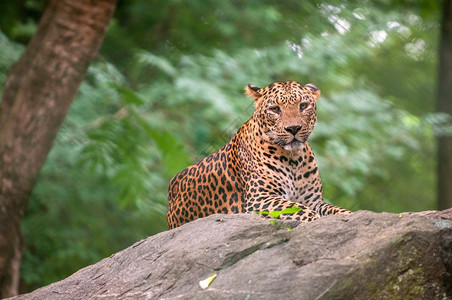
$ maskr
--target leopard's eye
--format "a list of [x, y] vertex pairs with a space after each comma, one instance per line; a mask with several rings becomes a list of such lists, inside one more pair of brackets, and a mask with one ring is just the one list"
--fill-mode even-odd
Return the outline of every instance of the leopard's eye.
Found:
[[272, 106], [274, 107], [270, 107], [269, 110], [270, 111], [277, 114], [280, 114], [281, 110], [279, 106]]
[[300, 110], [302, 111], [307, 108], [308, 104], [306, 103], [301, 103], [300, 106]]

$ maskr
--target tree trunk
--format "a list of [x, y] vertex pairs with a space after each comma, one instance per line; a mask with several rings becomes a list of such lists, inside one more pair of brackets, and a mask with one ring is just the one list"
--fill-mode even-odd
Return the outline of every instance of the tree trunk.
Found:
[[[444, 0], [444, 6], [441, 33], [440, 50], [438, 87], [437, 104], [437, 111], [448, 114], [452, 119], [452, 0]], [[443, 135], [438, 137], [438, 165], [437, 169], [438, 181], [438, 209], [444, 209], [452, 207], [452, 136]]]
[[92, 59], [96, 56], [102, 41], [109, 21], [113, 14], [117, 0], [51, 0], [42, 17], [35, 34], [21, 58], [11, 68], [6, 79], [0, 106], [0, 298], [16, 295], [18, 290], [20, 258], [22, 254], [23, 242], [20, 230], [20, 224], [31, 192], [57, 132], [75, 96], [81, 82]]

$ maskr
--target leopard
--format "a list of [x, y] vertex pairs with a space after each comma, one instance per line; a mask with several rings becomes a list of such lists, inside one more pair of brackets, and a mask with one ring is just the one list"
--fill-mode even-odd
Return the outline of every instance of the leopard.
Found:
[[288, 209], [293, 213], [279, 214], [278, 219], [287, 220], [295, 220], [301, 223], [308, 223], [326, 215], [339, 214], [351, 214], [349, 210], [324, 202], [322, 185], [317, 162], [308, 142], [308, 138], [311, 134], [317, 119], [317, 101], [320, 96], [320, 90], [314, 83], [302, 84], [296, 81], [281, 81], [272, 83], [263, 89], [249, 83], [245, 88], [245, 94], [254, 101], [254, 111], [250, 119], [242, 125], [229, 142], [216, 152], [183, 170], [171, 179], [168, 190], [168, 202], [167, 225], [170, 230], [192, 221], [214, 214], [233, 214], [259, 212], [263, 214]]

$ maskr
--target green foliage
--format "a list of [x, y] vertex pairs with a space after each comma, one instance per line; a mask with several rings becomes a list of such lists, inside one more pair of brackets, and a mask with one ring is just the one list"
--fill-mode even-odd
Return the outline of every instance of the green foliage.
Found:
[[[400, 193], [386, 194], [397, 174], [402, 177], [409, 176], [403, 174], [409, 171], [410, 175], [417, 174], [420, 183], [429, 180], [433, 180], [433, 176], [425, 177], [426, 170], [434, 175], [434, 138], [430, 123], [431, 115], [420, 118], [400, 109], [396, 109], [393, 104], [363, 90], [334, 95], [328, 102], [319, 104], [319, 115], [320, 121], [313, 136], [312, 142], [318, 161], [320, 170], [337, 170], [333, 172], [321, 172], [324, 185], [324, 196], [328, 199], [334, 199], [333, 203], [354, 209], [365, 208], [380, 211], [384, 210], [395, 211], [408, 209], [407, 203], [401, 205], [406, 194], [412, 194], [406, 190]], [[426, 206], [434, 208], [434, 184], [430, 181], [428, 190], [424, 188], [410, 199], [412, 209], [421, 209]], [[379, 186], [380, 193], [368, 193], [369, 185], [372, 181]], [[371, 195], [378, 195], [383, 199], [377, 200]], [[426, 158], [422, 153], [431, 153]], [[422, 205], [417, 207], [415, 203]]]
[[[6, 80], [6, 75], [7, 71], [13, 62], [19, 59], [24, 47], [18, 44], [12, 43], [9, 40], [4, 34], [4, 33], [0, 31], [0, 49], [3, 49], [0, 52], [0, 83], [2, 83]], [[3, 84], [0, 87], [1, 91]]]
[[[433, 115], [439, 10], [437, 1], [332, 1], [192, 1], [189, 6], [180, 1], [153, 2], [142, 0], [118, 2], [118, 9], [101, 50], [101, 58], [91, 66], [51, 151], [32, 196], [23, 224], [27, 247], [22, 265], [23, 280], [32, 288], [63, 278], [81, 267], [126, 247], [138, 239], [165, 229], [166, 193], [170, 178], [189, 164], [219, 149], [253, 113], [253, 103], [243, 95], [243, 88], [248, 82], [261, 87], [278, 80], [296, 80], [304, 83], [313, 82], [321, 88], [322, 96], [318, 104], [318, 123], [309, 141], [318, 160], [326, 199], [345, 208], [395, 212], [435, 208], [435, 134], [451, 130], [442, 126], [445, 116]], [[0, 82], [4, 82], [7, 70], [25, 48], [17, 43], [29, 40], [42, 7], [40, 0], [29, 0], [23, 9], [15, 1], [7, 0], [2, 3], [0, 27], [9, 35], [0, 34]]]
[[25, 0], [21, 1], [9, 0], [4, 0], [0, 2], [0, 12], [1, 16], [0, 21], [0, 28], [2, 32], [4, 32], [15, 41], [26, 44], [32, 36], [36, 28], [37, 21], [42, 12], [45, 5], [46, 0]]
[[[114, 113], [103, 115], [92, 122], [84, 133], [87, 140], [83, 143], [80, 155], [81, 163], [87, 166], [92, 172], [96, 171], [107, 176], [119, 189], [118, 199], [124, 204], [134, 204], [148, 201], [150, 193], [155, 187], [150, 179], [156, 174], [158, 169], [164, 170], [163, 178], [171, 178], [183, 167], [188, 166], [191, 162], [188, 154], [183, 145], [169, 132], [165, 128], [164, 124], [147, 121], [153, 117], [151, 112], [152, 106], [146, 104], [147, 100], [131, 89], [117, 85], [111, 82], [106, 82], [109, 87], [116, 91], [117, 104], [114, 108]], [[166, 209], [164, 204], [154, 208], [163, 214]], [[164, 199], [159, 199], [158, 203], [165, 203]], [[160, 194], [156, 190], [154, 194]], [[159, 191], [164, 187], [159, 187]]]

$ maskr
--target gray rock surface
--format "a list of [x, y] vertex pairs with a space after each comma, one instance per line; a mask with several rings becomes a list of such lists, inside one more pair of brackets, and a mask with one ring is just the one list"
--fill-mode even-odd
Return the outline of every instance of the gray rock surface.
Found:
[[[304, 225], [289, 222], [273, 224], [258, 215], [216, 215], [189, 223], [175, 230], [163, 232], [136, 243], [130, 247], [81, 270], [63, 280], [13, 299], [345, 299], [452, 299], [452, 209], [444, 211], [435, 212], [395, 214], [360, 211], [348, 216], [328, 216]], [[206, 289], [201, 289], [199, 282], [214, 274], [218, 275]]]

